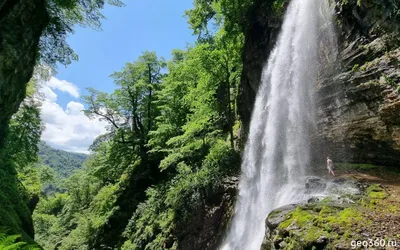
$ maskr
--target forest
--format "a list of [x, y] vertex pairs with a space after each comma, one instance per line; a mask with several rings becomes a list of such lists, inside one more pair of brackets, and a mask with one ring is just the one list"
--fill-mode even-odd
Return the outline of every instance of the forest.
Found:
[[[90, 147], [91, 153], [86, 160], [83, 156], [65, 157], [63, 152], [53, 150], [39, 141], [43, 127], [39, 117], [40, 101], [35, 96], [41, 78], [46, 77], [46, 68], [40, 70], [39, 65], [53, 66], [57, 63], [68, 64], [77, 57], [65, 41], [66, 35], [73, 30], [74, 25], [82, 25], [96, 28], [101, 25], [103, 1], [52, 1], [46, 5], [50, 19], [37, 45], [40, 54], [36, 60], [37, 68], [29, 84], [27, 93], [16, 114], [12, 115], [2, 149], [3, 160], [2, 171], [17, 171], [18, 175], [2, 174], [2, 186], [11, 186], [15, 189], [2, 193], [1, 210], [9, 212], [1, 215], [0, 222], [3, 236], [0, 245], [14, 240], [16, 246], [28, 241], [27, 248], [33, 243], [33, 236], [19, 220], [29, 220], [29, 214], [33, 209], [33, 223], [35, 230], [35, 242], [45, 249], [99, 249], [105, 246], [127, 249], [161, 248], [171, 244], [185, 232], [181, 230], [189, 225], [197, 210], [204, 205], [204, 199], [217, 188], [224, 177], [238, 172], [239, 162], [237, 139], [239, 124], [236, 109], [236, 100], [241, 71], [241, 52], [244, 39], [240, 28], [241, 10], [235, 3], [221, 2], [216, 5], [202, 1], [196, 2], [194, 8], [185, 13], [194, 32], [198, 37], [198, 42], [186, 50], [174, 50], [169, 61], [157, 56], [156, 52], [146, 51], [138, 58], [126, 63], [120, 71], [112, 73], [112, 78], [117, 87], [113, 93], [103, 93], [92, 87], [84, 98], [87, 107], [84, 113], [89, 117], [97, 117], [108, 122], [110, 126], [106, 134], [99, 136]], [[208, 22], [212, 19], [217, 21], [219, 29], [212, 33], [207, 30]], [[49, 185], [62, 185], [54, 192], [44, 192]], [[39, 167], [37, 161], [49, 166], [53, 171]], [[111, 5], [124, 6], [120, 1], [109, 1]], [[84, 159], [83, 168], [77, 168]], [[13, 204], [12, 200], [18, 200], [20, 204]], [[113, 228], [112, 232], [105, 232], [109, 227]], [[17, 238], [16, 234], [21, 234], [23, 238]], [[225, 20], [228, 14], [232, 19]]]
[[[250, 119], [264, 64], [275, 43], [289, 0], [194, 0], [192, 9], [185, 11], [184, 15], [197, 41], [186, 48], [171, 50], [171, 58], [166, 60], [154, 51], [146, 51], [109, 75], [115, 86], [114, 92], [102, 92], [92, 85], [83, 97], [85, 108], [82, 112], [90, 119], [105, 122], [108, 130], [93, 141], [88, 155], [54, 149], [40, 139], [44, 128], [40, 113], [43, 98], [39, 92], [42, 82], [55, 74], [58, 65], [68, 66], [79, 57], [67, 43], [67, 38], [77, 26], [101, 30], [102, 10], [107, 4], [123, 9], [127, 1], [111, 0], [0, 0], [0, 249], [88, 250], [93, 249], [218, 249], [231, 225], [245, 147], [250, 128]], [[322, 127], [318, 135], [324, 143], [312, 143], [313, 150], [321, 155], [336, 154], [340, 175], [364, 172], [372, 176], [389, 172], [392, 187], [398, 187], [400, 176], [400, 127], [399, 60], [400, 4], [394, 0], [336, 0], [338, 33], [343, 62], [341, 71], [353, 76], [349, 82], [363, 88], [358, 92], [345, 83], [336, 89], [328, 84], [317, 90], [324, 95], [318, 108], [325, 109], [317, 125]], [[296, 216], [315, 221], [311, 230], [319, 236], [305, 236], [305, 245], [295, 245], [287, 234], [287, 245], [282, 246], [272, 240], [277, 249], [347, 249], [328, 247], [351, 237], [347, 218], [354, 217], [362, 228], [360, 214], [351, 208], [345, 212], [325, 204], [318, 215], [305, 214], [306, 208], [297, 208], [283, 225], [290, 224]], [[352, 196], [360, 207], [390, 215], [392, 222], [400, 218], [400, 199], [394, 199], [387, 208], [385, 198], [394, 196], [383, 186], [373, 186], [363, 191], [368, 199]], [[345, 104], [351, 115], [338, 119], [327, 91], [336, 95], [343, 89], [347, 91]], [[312, 248], [321, 236], [335, 231], [335, 227], [327, 229], [319, 216], [345, 230], [320, 248]], [[400, 227], [394, 228], [390, 235], [400, 241]], [[331, 221], [324, 217], [324, 212], [337, 217], [339, 221]], [[360, 114], [372, 113], [365, 106], [377, 112], [367, 119]], [[388, 210], [376, 210], [380, 203]], [[343, 126], [346, 133], [336, 132]], [[375, 41], [382, 37], [382, 46]], [[325, 228], [318, 232], [316, 225]]]

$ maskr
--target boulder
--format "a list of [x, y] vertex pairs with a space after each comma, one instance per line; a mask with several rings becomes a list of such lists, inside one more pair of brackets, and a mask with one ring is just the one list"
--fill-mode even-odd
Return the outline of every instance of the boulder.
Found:
[[309, 192], [323, 191], [326, 189], [327, 185], [325, 181], [318, 177], [317, 177], [311, 176], [313, 177], [308, 177], [306, 178], [305, 187], [308, 193]]

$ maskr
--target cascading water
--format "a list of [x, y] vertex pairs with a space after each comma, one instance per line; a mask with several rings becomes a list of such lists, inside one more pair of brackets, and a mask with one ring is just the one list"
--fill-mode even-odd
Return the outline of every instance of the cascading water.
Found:
[[241, 179], [239, 185], [239, 196], [234, 217], [230, 231], [222, 249], [227, 250], [259, 250], [265, 233], [265, 219], [270, 211], [280, 206], [305, 199], [307, 195], [302, 188], [304, 184], [304, 178], [310, 163], [310, 137], [315, 129], [315, 112], [314, 95], [320, 70], [337, 54], [331, 6], [327, 0], [292, 0], [288, 7], [280, 34], [275, 47], [263, 71], [262, 83], [258, 92], [251, 121], [249, 136], [243, 158]]

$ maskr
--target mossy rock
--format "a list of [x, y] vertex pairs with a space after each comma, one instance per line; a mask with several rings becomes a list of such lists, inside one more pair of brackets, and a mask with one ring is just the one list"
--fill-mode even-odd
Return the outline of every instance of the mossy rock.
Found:
[[[366, 206], [362, 204], [368, 201], [383, 199], [387, 197], [387, 193], [381, 185], [370, 185], [360, 194], [355, 195], [351, 194], [344, 196], [333, 195], [328, 197], [316, 197], [309, 199], [307, 203], [286, 206], [273, 210], [269, 215], [266, 221], [267, 229], [267, 233], [261, 248], [262, 250], [277, 249], [335, 249], [336, 246], [348, 246], [351, 239], [361, 237], [365, 229], [372, 227], [373, 223], [370, 218], [364, 216], [366, 211], [370, 211], [370, 203]], [[341, 183], [348, 183], [345, 181], [338, 181]]]
[[31, 212], [28, 208], [28, 202], [26, 199], [26, 190], [22, 187], [17, 178], [17, 174], [13, 165], [10, 161], [0, 161], [0, 228], [6, 228], [10, 234], [20, 234], [23, 240], [29, 242], [33, 242], [32, 240], [34, 235], [32, 219], [31, 216]]

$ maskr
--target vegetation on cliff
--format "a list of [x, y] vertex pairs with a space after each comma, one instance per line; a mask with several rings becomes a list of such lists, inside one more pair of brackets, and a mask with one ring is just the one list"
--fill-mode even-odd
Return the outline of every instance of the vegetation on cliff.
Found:
[[[39, 141], [42, 128], [39, 116], [39, 105], [36, 98], [32, 97], [35, 87], [29, 88], [28, 83], [32, 77], [35, 65], [39, 63], [44, 63], [48, 66], [54, 66], [58, 62], [66, 65], [75, 57], [65, 41], [67, 35], [73, 31], [73, 26], [77, 24], [97, 27], [102, 16], [100, 12], [105, 3], [104, 1], [52, 1], [34, 0], [14, 1], [2, 0], [0, 4], [0, 108], [0, 186], [0, 227], [6, 227], [2, 234], [21, 234], [24, 240], [31, 241], [33, 237], [33, 229], [31, 215], [36, 203], [40, 189], [33, 180], [37, 177], [37, 170], [27, 171], [28, 167], [37, 160], [37, 145]], [[120, 5], [119, 1], [109, 1], [110, 4]]]
[[112, 76], [119, 88], [110, 94], [91, 89], [85, 99], [88, 107], [84, 112], [91, 117], [99, 117], [109, 122], [109, 131], [97, 139], [92, 146], [93, 153], [86, 162], [83, 170], [71, 176], [66, 183], [67, 192], [65, 197], [57, 195], [46, 198], [40, 202], [34, 216], [37, 233], [36, 240], [47, 249], [59, 244], [60, 249], [70, 249], [74, 247], [98, 248], [104, 246], [120, 248], [123, 242], [126, 249], [159, 249], [166, 245], [177, 247], [191, 221], [204, 206], [206, 198], [219, 188], [224, 177], [237, 173], [239, 160], [234, 144], [233, 129], [235, 120], [234, 105], [235, 86], [238, 84], [240, 63], [239, 48], [235, 40], [229, 40], [221, 30], [211, 41], [201, 43], [185, 51], [174, 51], [172, 61], [166, 62], [151, 52], [146, 52], [135, 62], [129, 63], [119, 72], [115, 72]]

